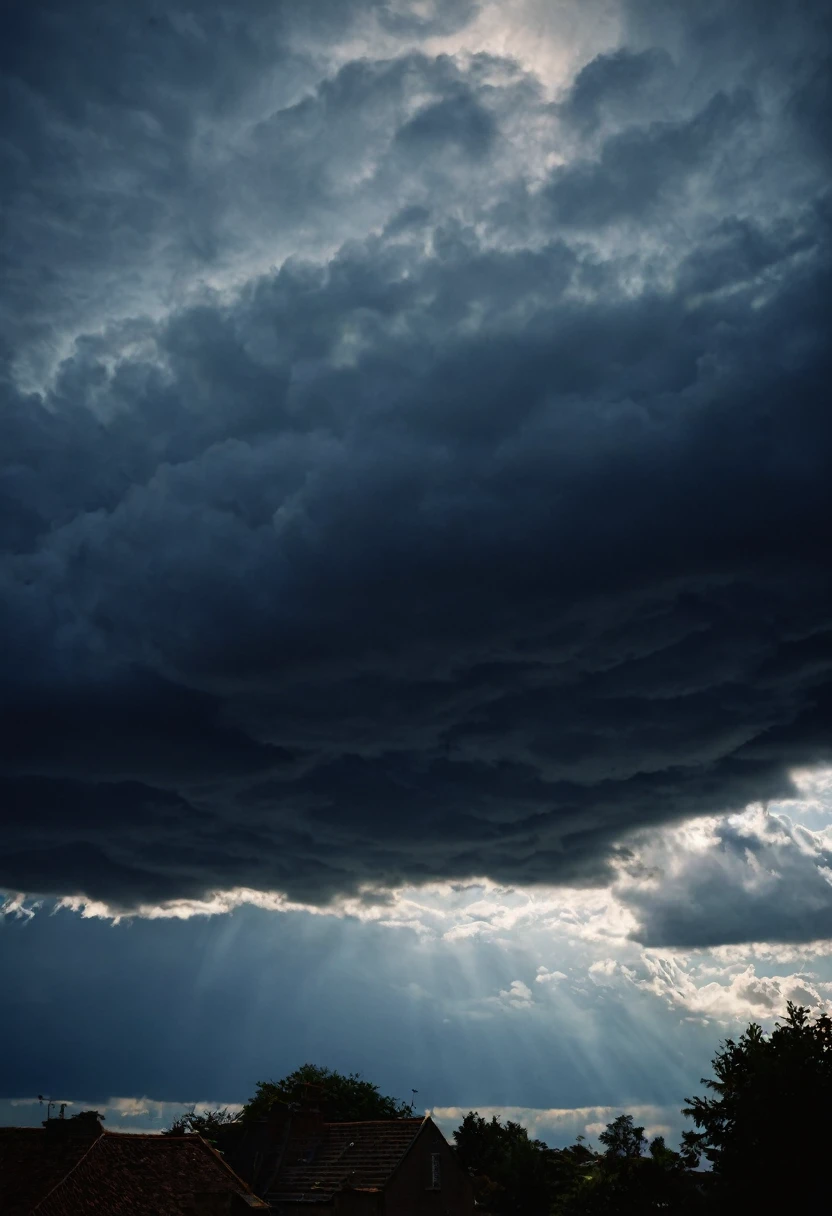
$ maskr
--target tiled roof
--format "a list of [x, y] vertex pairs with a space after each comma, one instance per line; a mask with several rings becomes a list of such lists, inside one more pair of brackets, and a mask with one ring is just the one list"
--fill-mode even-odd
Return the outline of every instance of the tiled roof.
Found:
[[[20, 1186], [9, 1197], [17, 1206], [0, 1205], [3, 1216], [142, 1216], [191, 1216], [208, 1207], [213, 1211], [223, 1210], [217, 1205], [224, 1195], [238, 1206], [227, 1211], [267, 1210], [267, 1204], [256, 1198], [213, 1149], [198, 1135], [171, 1137], [151, 1135], [105, 1133], [72, 1158], [57, 1147], [59, 1161], [52, 1163], [53, 1144], [43, 1148], [37, 1164], [31, 1147], [20, 1134], [17, 1138], [17, 1160], [0, 1161], [0, 1187], [4, 1185], [5, 1166], [9, 1166], [9, 1177], [22, 1179], [27, 1164], [35, 1170], [36, 1188]], [[32, 1128], [33, 1137], [39, 1136], [45, 1145], [45, 1132]], [[6, 1129], [19, 1133], [31, 1129]], [[46, 1165], [46, 1175], [38, 1173]]]
[[0, 1132], [0, 1212], [5, 1216], [27, 1216], [34, 1206], [59, 1183], [88, 1150], [94, 1137], [69, 1135], [51, 1141], [43, 1127], [1, 1127]]
[[316, 1136], [290, 1138], [276, 1178], [269, 1189], [269, 1197], [286, 1201], [294, 1198], [313, 1202], [316, 1198], [325, 1199], [345, 1185], [361, 1190], [382, 1190], [424, 1125], [424, 1119], [410, 1119], [324, 1124], [321, 1133]]

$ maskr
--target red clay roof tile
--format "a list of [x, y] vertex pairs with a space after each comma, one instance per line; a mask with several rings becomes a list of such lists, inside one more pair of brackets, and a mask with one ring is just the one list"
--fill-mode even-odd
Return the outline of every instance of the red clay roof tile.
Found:
[[22, 1128], [4, 1127], [0, 1129], [0, 1211], [5, 1216], [25, 1216], [77, 1163], [93, 1143], [94, 1136], [69, 1134], [51, 1137], [43, 1127]]
[[321, 1133], [315, 1137], [291, 1137], [276, 1178], [269, 1189], [269, 1197], [286, 1201], [293, 1198], [310, 1200], [328, 1197], [345, 1185], [362, 1190], [379, 1190], [383, 1188], [424, 1125], [424, 1119], [410, 1119], [324, 1124]]
[[155, 1135], [104, 1133], [96, 1140], [78, 1144], [67, 1137], [65, 1143], [47, 1142], [46, 1129], [0, 1129], [0, 1210], [4, 1216], [162, 1216], [191, 1216], [228, 1195], [243, 1209], [267, 1211], [267, 1205], [253, 1195], [247, 1186], [200, 1136], [166, 1137]]

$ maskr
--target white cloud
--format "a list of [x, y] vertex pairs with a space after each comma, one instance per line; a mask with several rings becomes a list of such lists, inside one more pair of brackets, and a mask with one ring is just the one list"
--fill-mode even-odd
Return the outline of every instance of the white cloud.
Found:
[[37, 910], [43, 903], [39, 900], [28, 900], [24, 894], [19, 893], [8, 896], [0, 902], [0, 917], [8, 916], [21, 920], [27, 920], [32, 918]]
[[542, 984], [555, 983], [568, 978], [566, 974], [562, 971], [556, 970], [549, 970], [543, 966], [539, 966], [537, 970], [537, 974], [535, 978], [536, 982]]
[[[646, 944], [658, 946], [709, 947], [756, 942], [797, 944], [832, 940], [832, 806], [828, 772], [799, 775], [798, 780], [807, 797], [778, 803], [776, 807], [751, 806], [742, 814], [704, 820], [633, 841], [633, 857], [622, 866], [614, 891], [617, 899], [629, 909], [638, 922], [630, 934]], [[808, 817], [823, 824], [813, 829], [797, 820]]]
[[[702, 982], [695, 966], [687, 968], [674, 958], [653, 956], [646, 952], [643, 958], [643, 971], [640, 976], [628, 977], [636, 987], [653, 993], [672, 1007], [723, 1023], [752, 1020], [768, 1023], [785, 1011], [786, 1002], [790, 1001], [818, 1009], [828, 1003], [817, 986], [804, 974], [766, 976], [757, 974], [753, 963], [737, 971], [732, 967], [724, 968], [717, 978]], [[708, 973], [713, 974], [716, 968], [710, 967]]]
[[499, 1002], [511, 1008], [525, 1009], [529, 1008], [534, 1004], [534, 1000], [531, 989], [522, 980], [514, 980], [507, 989], [500, 990], [498, 997], [487, 999]]
[[602, 985], [611, 982], [612, 978], [620, 971], [620, 964], [613, 959], [608, 958], [597, 960], [589, 966], [588, 973], [593, 982]]

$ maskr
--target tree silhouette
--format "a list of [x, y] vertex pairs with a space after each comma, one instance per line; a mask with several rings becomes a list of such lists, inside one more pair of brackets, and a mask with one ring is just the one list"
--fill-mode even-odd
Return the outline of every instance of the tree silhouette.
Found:
[[599, 1140], [605, 1147], [606, 1156], [613, 1158], [621, 1158], [628, 1159], [640, 1157], [647, 1143], [644, 1133], [644, 1127], [635, 1127], [632, 1115], [622, 1114], [608, 1124], [604, 1132], [599, 1135]]
[[253, 1095], [240, 1111], [230, 1111], [227, 1107], [198, 1111], [192, 1107], [178, 1115], [164, 1132], [163, 1136], [184, 1136], [191, 1131], [210, 1140], [221, 1134], [221, 1129], [231, 1125], [266, 1118], [276, 1101], [294, 1107], [312, 1099], [328, 1122], [370, 1119], [409, 1119], [414, 1113], [414, 1104], [387, 1097], [372, 1081], [365, 1081], [359, 1073], [344, 1074], [317, 1064], [303, 1064], [279, 1081], [258, 1081]]
[[635, 1125], [632, 1116], [621, 1115], [608, 1124], [598, 1138], [605, 1147], [604, 1154], [594, 1154], [574, 1172], [552, 1207], [556, 1216], [647, 1216], [650, 1212], [667, 1216], [703, 1216], [707, 1209], [699, 1178], [690, 1171], [691, 1158], [669, 1148], [661, 1135], [651, 1141], [647, 1156], [643, 1151], [647, 1144], [643, 1128]]
[[413, 1117], [414, 1105], [382, 1094], [377, 1085], [362, 1078], [359, 1073], [343, 1074], [327, 1068], [307, 1063], [280, 1080], [261, 1081], [257, 1083], [255, 1094], [243, 1108], [241, 1115], [243, 1121], [265, 1117], [275, 1102], [296, 1104], [313, 1095], [326, 1121], [354, 1121], [378, 1119], [393, 1119]]
[[365, 1080], [357, 1072], [346, 1075], [324, 1067], [306, 1063], [280, 1080], [258, 1081], [255, 1093], [239, 1112], [230, 1112], [227, 1107], [197, 1113], [193, 1107], [176, 1117], [163, 1135], [179, 1135], [197, 1133], [211, 1140], [224, 1128], [236, 1123], [266, 1118], [275, 1102], [297, 1107], [306, 1100], [314, 1100], [328, 1122], [407, 1118], [413, 1115], [414, 1105], [382, 1094], [375, 1084]]
[[477, 1201], [490, 1211], [506, 1216], [525, 1214], [529, 1216], [548, 1216], [557, 1186], [557, 1171], [552, 1152], [542, 1141], [530, 1138], [526, 1129], [520, 1124], [509, 1120], [504, 1124], [495, 1116], [489, 1121], [473, 1111], [467, 1114], [453, 1136], [457, 1156], [473, 1178]]
[[169, 1128], [165, 1129], [162, 1134], [170, 1136], [177, 1136], [196, 1133], [210, 1141], [214, 1139], [219, 1129], [239, 1121], [239, 1113], [228, 1111], [228, 1107], [198, 1112], [192, 1107], [175, 1118]]
[[727, 1039], [713, 1059], [714, 1078], [702, 1080], [711, 1094], [689, 1099], [683, 1113], [692, 1119], [699, 1131], [687, 1134], [688, 1145], [703, 1152], [714, 1168], [714, 1207], [724, 1211], [754, 1210], [756, 1214], [782, 1210], [781, 1198], [788, 1196], [790, 1208], [809, 1207], [828, 1185], [828, 1115], [832, 1099], [832, 1021], [825, 1012], [813, 1018], [809, 1009], [788, 1003], [786, 1017], [768, 1036], [754, 1023], [737, 1040]]

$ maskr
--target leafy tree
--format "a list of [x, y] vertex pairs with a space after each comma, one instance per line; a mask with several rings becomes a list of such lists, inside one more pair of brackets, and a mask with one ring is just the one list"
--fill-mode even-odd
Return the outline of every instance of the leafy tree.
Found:
[[548, 1216], [557, 1188], [557, 1166], [552, 1153], [542, 1141], [531, 1139], [523, 1125], [510, 1121], [503, 1123], [495, 1116], [489, 1121], [475, 1112], [469, 1112], [453, 1135], [455, 1152], [473, 1178], [477, 1200], [490, 1211], [507, 1216], [523, 1213], [527, 1216]]
[[359, 1073], [342, 1074], [334, 1070], [306, 1063], [280, 1080], [261, 1081], [257, 1083], [255, 1094], [243, 1108], [241, 1115], [243, 1121], [266, 1117], [275, 1102], [295, 1104], [314, 1094], [326, 1121], [353, 1121], [379, 1119], [394, 1119], [412, 1117], [414, 1109], [412, 1104], [382, 1094], [376, 1085], [363, 1079]]
[[556, 1202], [554, 1209], [558, 1216], [646, 1216], [650, 1213], [665, 1213], [674, 1216], [689, 1216], [704, 1212], [698, 1179], [690, 1173], [687, 1156], [668, 1148], [661, 1136], [651, 1140], [647, 1156], [643, 1151], [647, 1144], [643, 1128], [635, 1125], [631, 1116], [621, 1115], [610, 1123], [598, 1138], [605, 1147], [604, 1154], [596, 1154], [573, 1174], [572, 1182]]
[[724, 1211], [754, 1210], [757, 1214], [782, 1210], [782, 1197], [788, 1197], [790, 1209], [811, 1208], [815, 1196], [827, 1190], [828, 1114], [832, 1100], [832, 1020], [825, 1012], [813, 1018], [809, 1009], [788, 1003], [786, 1018], [767, 1036], [757, 1024], [751, 1024], [738, 1040], [726, 1039], [712, 1061], [715, 1077], [702, 1080], [711, 1094], [689, 1099], [683, 1113], [693, 1120], [699, 1132], [688, 1135], [691, 1148], [700, 1150], [713, 1165], [715, 1186], [714, 1203]]
[[599, 1135], [599, 1140], [605, 1147], [606, 1157], [630, 1159], [640, 1157], [647, 1142], [644, 1133], [644, 1127], [636, 1127], [632, 1116], [622, 1114], [606, 1126], [606, 1130]]
[[259, 1081], [253, 1096], [238, 1113], [222, 1108], [197, 1113], [194, 1107], [177, 1116], [163, 1134], [178, 1135], [197, 1133], [211, 1140], [231, 1125], [266, 1118], [275, 1102], [295, 1106], [309, 1098], [314, 1098], [327, 1121], [349, 1121], [405, 1118], [413, 1116], [413, 1105], [381, 1094], [377, 1086], [355, 1073], [345, 1075], [321, 1066], [305, 1064], [279, 1081]]
[[209, 1140], [213, 1140], [220, 1129], [235, 1123], [239, 1120], [239, 1114], [230, 1111], [226, 1108], [219, 1108], [198, 1113], [193, 1106], [174, 1119], [169, 1128], [165, 1129], [162, 1134], [169, 1136], [177, 1136], [196, 1133]]

